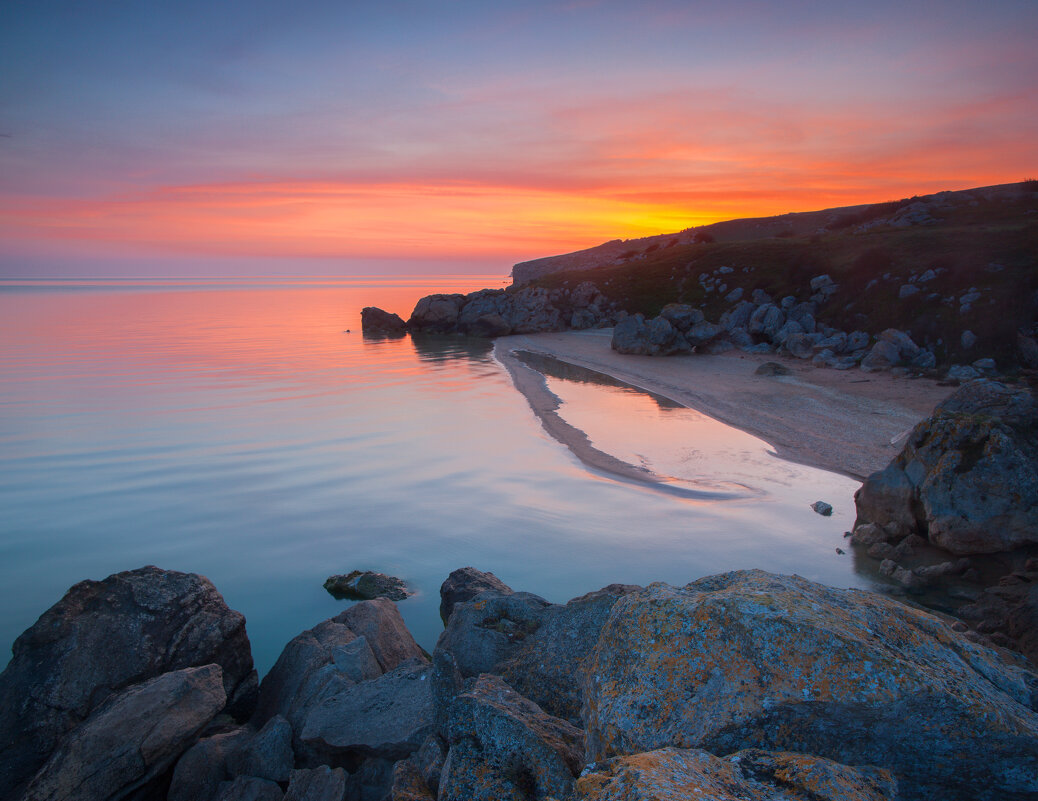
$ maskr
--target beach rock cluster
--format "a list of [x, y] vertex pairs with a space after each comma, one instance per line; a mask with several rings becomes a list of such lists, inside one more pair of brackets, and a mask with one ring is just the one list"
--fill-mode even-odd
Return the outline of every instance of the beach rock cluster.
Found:
[[436, 294], [420, 298], [406, 324], [395, 315], [370, 307], [362, 318], [363, 330], [375, 333], [385, 329], [387, 317], [395, 332], [434, 333], [452, 333], [485, 337], [590, 328], [611, 325], [616, 319], [617, 308], [606, 299], [592, 282], [586, 281], [573, 288], [546, 289], [530, 287], [482, 290], [468, 294]]
[[[1025, 799], [1038, 793], [1038, 677], [1009, 655], [972, 642], [938, 617], [870, 592], [830, 589], [801, 578], [747, 570], [701, 579], [683, 587], [612, 585], [561, 605], [512, 589], [491, 574], [465, 568], [450, 574], [441, 591], [446, 625], [430, 661], [410, 636], [394, 604], [384, 599], [361, 602], [293, 639], [263, 681], [248, 721], [226, 714], [227, 678], [234, 667], [159, 665], [157, 674], [111, 692], [96, 685], [97, 708], [57, 733], [46, 759], [20, 762], [18, 775], [6, 773], [2, 799], [97, 799], [382, 801], [576, 799], [587, 801], [706, 798], [773, 799]], [[30, 675], [24, 671], [27, 635], [42, 636], [57, 616], [84, 636], [96, 627], [112, 632], [126, 620], [119, 607], [70, 607], [79, 585], [20, 639], [20, 660], [0, 676], [3, 704], [24, 704], [65, 683], [89, 690], [58, 653], [54, 662], [40, 654]], [[173, 614], [181, 605], [171, 586], [201, 588], [212, 603], [192, 606], [168, 641], [148, 640], [155, 648], [178, 653], [181, 631], [228, 635], [240, 648], [234, 614], [221, 611], [205, 579], [148, 568], [90, 584], [115, 588], [134, 581], [139, 605]], [[5, 747], [48, 712], [38, 708], [33, 718], [3, 719]], [[191, 655], [203, 660], [214, 653], [203, 647]]]

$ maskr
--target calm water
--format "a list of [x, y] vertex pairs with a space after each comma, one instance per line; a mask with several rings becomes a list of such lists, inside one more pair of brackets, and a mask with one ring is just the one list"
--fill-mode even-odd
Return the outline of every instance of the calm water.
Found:
[[[748, 566], [795, 573], [840, 586], [866, 586], [848, 557], [834, 552], [853, 515], [853, 480], [777, 460], [760, 441], [692, 412], [579, 372], [544, 367], [549, 388], [564, 402], [559, 414], [588, 433], [596, 447], [684, 482], [735, 484], [745, 489], [736, 500], [695, 501], [591, 472], [548, 435], [492, 355], [489, 343], [464, 338], [367, 340], [360, 333], [359, 309], [374, 304], [406, 314], [422, 294], [502, 285], [500, 275], [450, 278], [192, 282], [0, 282], [0, 665], [7, 663], [11, 641], [74, 582], [148, 564], [208, 575], [233, 607], [245, 613], [258, 667], [265, 672], [291, 637], [343, 608], [321, 588], [327, 575], [360, 568], [402, 576], [419, 591], [400, 608], [419, 642], [430, 650], [440, 629], [437, 587], [451, 569], [469, 564], [494, 572], [511, 585], [559, 602], [610, 583], [687, 582], [706, 574]], [[820, 497], [834, 504], [836, 515], [821, 519], [807, 505]]]

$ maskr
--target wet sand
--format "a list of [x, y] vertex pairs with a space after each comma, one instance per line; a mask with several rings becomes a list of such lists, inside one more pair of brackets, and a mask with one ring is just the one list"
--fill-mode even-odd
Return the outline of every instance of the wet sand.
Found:
[[[506, 367], [549, 433], [589, 465], [615, 474], [631, 467], [592, 447], [584, 433], [568, 425], [555, 413], [559, 402], [547, 389], [542, 376], [513, 355], [517, 350], [542, 354], [610, 376], [625, 383], [656, 393], [763, 439], [784, 459], [861, 478], [886, 466], [901, 448], [904, 435], [954, 389], [927, 379], [912, 379], [877, 373], [816, 368], [802, 360], [787, 357], [752, 355], [734, 351], [725, 354], [653, 357], [616, 354], [610, 347], [611, 329], [587, 331], [512, 336], [496, 339], [494, 355]], [[793, 370], [790, 376], [757, 376], [754, 370], [767, 361], [778, 362]], [[652, 481], [657, 478], [636, 468], [627, 478]]]

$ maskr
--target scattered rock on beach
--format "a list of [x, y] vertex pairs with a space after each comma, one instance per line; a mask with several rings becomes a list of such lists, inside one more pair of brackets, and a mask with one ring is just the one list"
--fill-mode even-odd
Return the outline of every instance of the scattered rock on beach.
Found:
[[787, 367], [777, 362], [765, 362], [756, 368], [755, 375], [766, 376], [780, 376], [791, 375], [792, 371]]
[[831, 516], [833, 512], [833, 507], [829, 504], [823, 501], [817, 501], [810, 505], [814, 511], [820, 515], [825, 516]]
[[324, 588], [334, 597], [340, 600], [369, 600], [377, 598], [387, 598], [394, 601], [403, 600], [413, 594], [401, 579], [376, 572], [354, 570], [347, 574], [330, 576], [324, 583]]

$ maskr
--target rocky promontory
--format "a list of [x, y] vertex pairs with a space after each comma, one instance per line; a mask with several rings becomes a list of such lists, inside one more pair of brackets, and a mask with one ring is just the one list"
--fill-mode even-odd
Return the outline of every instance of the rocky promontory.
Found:
[[468, 567], [450, 574], [441, 589], [445, 627], [431, 658], [413, 641], [392, 601], [363, 601], [292, 639], [257, 691], [242, 620], [203, 577], [145, 568], [76, 586], [16, 642], [13, 662], [0, 677], [3, 799], [94, 799], [396, 801], [715, 799], [1025, 799], [1038, 794], [1038, 677], [1020, 656], [974, 642], [957, 631], [952, 621], [866, 591], [832, 589], [800, 578], [750, 570], [703, 578], [682, 587], [612, 585], [561, 605], [511, 588], [494, 576]]

